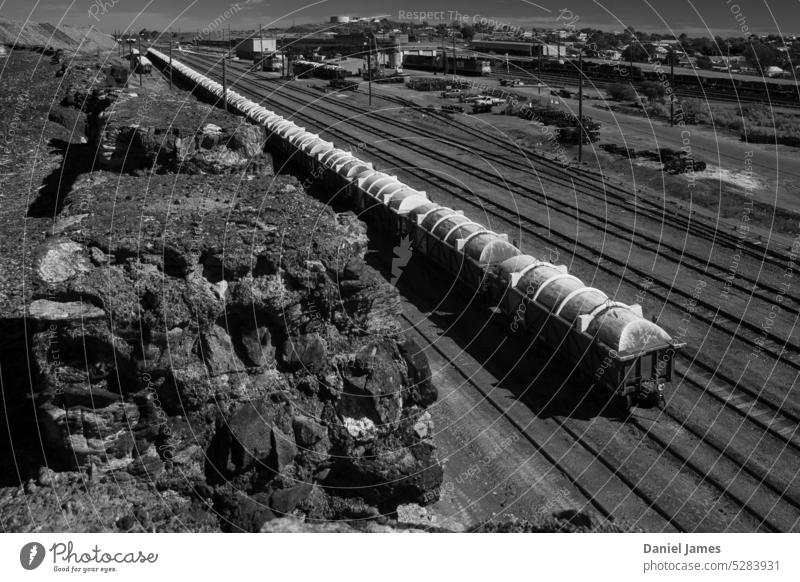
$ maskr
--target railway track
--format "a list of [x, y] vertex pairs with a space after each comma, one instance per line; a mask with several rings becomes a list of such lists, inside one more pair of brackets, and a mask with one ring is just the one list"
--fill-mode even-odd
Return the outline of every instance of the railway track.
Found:
[[[545, 203], [545, 211], [553, 210], [555, 203], [562, 207], [561, 211], [564, 216], [572, 217], [581, 214], [581, 223], [590, 223], [599, 231], [629, 242], [634, 237], [648, 240], [656, 249], [653, 254], [661, 258], [667, 258], [679, 266], [692, 269], [702, 276], [712, 278], [722, 285], [726, 282], [724, 271], [718, 268], [716, 274], [709, 271], [715, 267], [707, 262], [703, 264], [703, 258], [683, 248], [668, 244], [663, 239], [644, 234], [618, 223], [611, 232], [605, 222], [594, 219], [575, 204], [553, 198]], [[670, 290], [688, 300], [695, 300], [707, 311], [702, 314], [694, 313], [697, 318], [710, 325], [716, 325], [730, 335], [748, 344], [751, 350], [761, 346], [755, 340], [737, 333], [740, 327], [758, 335], [763, 331], [760, 327], [742, 318], [729, 313], [722, 313], [735, 328], [725, 327], [715, 321], [720, 311], [708, 301], [693, 298], [690, 293], [673, 285], [669, 285]], [[800, 363], [783, 357], [782, 353], [788, 347], [800, 355], [800, 344], [791, 343], [769, 330], [765, 335], [775, 346], [766, 345], [766, 351], [778, 360], [783, 359], [796, 370], [800, 370]], [[757, 294], [756, 287], [761, 285], [765, 291], [758, 293], [762, 301], [769, 301], [768, 293], [774, 295], [781, 292], [777, 287], [758, 281], [742, 273], [741, 278], [749, 281], [754, 288], [747, 288], [734, 281], [732, 287], [746, 294], [751, 292], [751, 298]], [[547, 193], [534, 191], [512, 179], [504, 178], [505, 187], [512, 186], [516, 188], [513, 193], [536, 203], [541, 203], [541, 197]], [[418, 144], [404, 143], [405, 146], [429, 157], [437, 157], [450, 164], [460, 164], [461, 160]], [[600, 254], [597, 259], [612, 261], [617, 267], [631, 269], [644, 279], [650, 276], [646, 271], [633, 267], [629, 261], [623, 263], [605, 254]], [[285, 91], [279, 96], [302, 106], [308, 105], [302, 98], [289, 96]], [[389, 120], [383, 120], [401, 129], [408, 130], [409, 124]], [[800, 318], [800, 310], [784, 303], [783, 308]], [[467, 173], [476, 178], [486, 180], [486, 176], [467, 168]], [[588, 245], [576, 240], [575, 244], [594, 254], [598, 254]], [[379, 136], [379, 129], [365, 124], [363, 118], [359, 120], [361, 128], [374, 129]], [[300, 93], [317, 97], [316, 93], [293, 87]], [[491, 159], [499, 164], [504, 162], [501, 156], [494, 154]], [[318, 107], [318, 111], [327, 113], [336, 120], [337, 114]], [[666, 295], [653, 293], [666, 302], [671, 301]], [[550, 228], [540, 222], [530, 221], [540, 228]], [[669, 258], [664, 252], [668, 248], [673, 254]], [[791, 296], [786, 296], [791, 299], [798, 305], [798, 298]], [[352, 111], [352, 106], [336, 104]], [[684, 258], [692, 258], [696, 263], [687, 262]], [[303, 116], [296, 110], [295, 116]], [[313, 123], [311, 117], [304, 117]], [[421, 137], [426, 134], [417, 132]], [[470, 151], [462, 146], [463, 151]], [[355, 108], [359, 114], [364, 113]], [[576, 189], [573, 182], [572, 189]]]
[[[675, 94], [680, 97], [701, 99], [705, 101], [716, 101], [728, 103], [740, 103], [747, 102], [760, 103], [767, 102], [774, 106], [793, 108], [800, 108], [800, 103], [797, 98], [787, 99], [774, 96], [756, 95], [734, 91], [732, 96], [731, 92], [704, 89], [700, 91], [687, 88], [679, 84], [674, 87]], [[569, 84], [578, 85], [578, 78], [577, 67], [574, 74], [561, 74], [544, 71], [540, 76], [537, 65], [521, 66], [517, 64], [509, 72], [495, 71], [486, 76], [492, 78], [523, 78], [534, 79], [549, 85]], [[612, 85], [622, 83], [631, 83], [630, 79], [601, 80], [587, 75], [583, 77], [586, 85], [597, 88], [606, 88]], [[647, 81], [642, 79], [632, 83], [639, 84]], [[406, 70], [415, 70], [407, 67]], [[422, 71], [426, 69], [416, 69]]]
[[[449, 116], [440, 114], [438, 121], [445, 123], [483, 142], [491, 142], [519, 160], [511, 160], [506, 156], [487, 154], [495, 163], [525, 171], [532, 170], [531, 160], [537, 160], [536, 173], [545, 175], [555, 182], [564, 184], [572, 188], [578, 183], [588, 188], [582, 192], [619, 208], [629, 208], [632, 195], [639, 213], [646, 212], [650, 217], [705, 236], [712, 242], [720, 241], [734, 248], [740, 248], [751, 256], [783, 268], [790, 259], [786, 253], [720, 230], [716, 226], [699, 221], [690, 214], [667, 214], [663, 205], [646, 198], [637, 197], [635, 193], [600, 177], [594, 172], [575, 166], [568, 168], [537, 151], [515, 145], [511, 149], [509, 140], [449, 119]], [[396, 103], [405, 108], [430, 113], [430, 109], [420, 107], [412, 102], [395, 96], [378, 95], [383, 100]], [[364, 113], [362, 109], [340, 101], [337, 106], [347, 108], [360, 115]], [[242, 74], [250, 72], [250, 67], [237, 63], [231, 66]], [[406, 125], [403, 129], [408, 129], [424, 137], [430, 136], [416, 127]], [[381, 121], [397, 125], [395, 121], [384, 116]], [[602, 196], [596, 193], [598, 182], [603, 186]], [[320, 95], [312, 90], [307, 92], [319, 101]], [[301, 87], [294, 87], [298, 91], [305, 92]]]
[[[494, 91], [496, 96], [499, 89], [500, 92], [509, 91], [513, 91], [513, 88], [488, 87], [485, 81], [476, 83], [474, 88], [477, 90], [483, 90]], [[719, 151], [714, 149], [695, 145], [693, 149], [697, 151], [704, 151], [712, 157], [720, 155]], [[773, 173], [776, 167], [759, 162], [753, 162], [754, 166], [762, 166], [766, 172]], [[800, 178], [800, 174], [789, 172], [785, 169], [781, 171], [781, 176], [789, 178]], [[489, 79], [514, 78], [518, 78], [518, 76], [501, 74], [493, 74]], [[581, 172], [586, 173], [592, 171], [577, 167], [573, 167], [568, 170], [574, 175]], [[563, 78], [561, 78], [562, 83], [555, 81], [545, 86], [548, 92], [553, 87], [563, 86]], [[726, 95], [724, 101], [734, 103], [739, 103], [736, 99]], [[741, 157], [730, 157], [731, 161], [735, 163], [741, 163]], [[388, 100], [401, 99], [393, 96], [385, 96], [381, 95], [380, 97]], [[530, 150], [525, 150], [527, 154], [535, 156], [537, 153]], [[596, 173], [592, 172], [592, 176], [597, 179]], [[772, 103], [773, 106], [778, 106], [778, 103]], [[668, 121], [666, 118], [662, 120], [666, 123]], [[509, 140], [505, 140], [506, 146]], [[416, 106], [412, 103], [411, 106]]]
[[[625, 210], [630, 208], [632, 195], [637, 216], [644, 216], [660, 224], [668, 224], [684, 231], [701, 236], [713, 244], [720, 243], [732, 248], [740, 248], [750, 256], [782, 269], [789, 263], [790, 257], [785, 253], [757, 244], [746, 238], [735, 236], [695, 219], [690, 215], [676, 215], [666, 212], [664, 206], [635, 194], [605, 180], [599, 180], [603, 188], [602, 194], [597, 192], [598, 177], [574, 167], [568, 175], [563, 167], [549, 158], [531, 150], [508, 148], [509, 142], [485, 132], [480, 132], [468, 126], [451, 122], [442, 116], [443, 121], [478, 140], [491, 142], [513, 156], [499, 154], [487, 151], [480, 153], [483, 158], [490, 159], [493, 164], [524, 172], [534, 171], [537, 176], [541, 175], [556, 183], [577, 191], [606, 205]], [[314, 97], [315, 101], [333, 105], [352, 111], [360, 117], [365, 113], [361, 108], [342, 102], [322, 101], [319, 92], [292, 86], [292, 90]], [[409, 124], [403, 124], [376, 111], [374, 118], [403, 129], [429, 139], [431, 134]], [[760, 287], [774, 295], [782, 291], [773, 285], [753, 279], [743, 272], [738, 277]], [[682, 259], [690, 258], [700, 264], [705, 259], [685, 249], [670, 246], [670, 250], [679, 253]], [[409, 109], [428, 112], [408, 101], [392, 97], [380, 97]], [[565, 201], [559, 201], [572, 212], [580, 212], [578, 207]], [[634, 235], [633, 229], [620, 225], [614, 225], [622, 228], [628, 237]], [[466, 152], [472, 152], [469, 148], [448, 142], [448, 147], [459, 147]], [[528, 190], [537, 196], [545, 195], [518, 184], [522, 191]], [[655, 238], [640, 231], [636, 234], [655, 242]], [[789, 295], [799, 307], [800, 295]], [[706, 263], [703, 268], [716, 268], [713, 264]], [[247, 68], [240, 68], [240, 73], [245, 73]], [[532, 159], [538, 163], [535, 168], [532, 163]]]
[[[778, 494], [780, 489], [780, 484], [770, 483], [766, 486], [770, 488], [772, 494]], [[754, 475], [758, 474], [752, 469], [743, 465], [744, 470], [751, 478], [755, 478]], [[714, 450], [719, 451], [721, 450], [724, 451], [724, 449], [721, 449], [718, 443], [716, 444], [709, 444]], [[733, 495], [740, 501], [742, 502], [741, 495], [737, 494], [738, 495]], [[696, 426], [693, 434], [696, 436], [701, 433], [697, 432]], [[730, 462], [735, 462], [729, 456], [725, 458]], [[796, 499], [792, 498], [788, 501], [792, 501], [796, 506]], [[664, 441], [661, 441], [661, 444], [668, 448], [670, 445], [664, 445]], [[740, 413], [742, 412], [740, 408], [735, 409]], [[470, 199], [466, 201], [471, 202]], [[686, 427], [683, 424], [682, 427]], [[780, 433], [775, 432], [779, 435]], [[508, 221], [507, 219], [504, 221]], [[781, 494], [781, 498], [783, 497]], [[396, 161], [398, 160], [393, 160]], [[395, 165], [397, 164], [392, 164]], [[779, 529], [781, 528], [776, 528]]]
[[[647, 199], [634, 198], [634, 207], [637, 218], [643, 215], [658, 224], [667, 223], [686, 232], [699, 235], [713, 244], [719, 242], [730, 248], [741, 248], [751, 256], [783, 269], [791, 261], [787, 254], [775, 253], [774, 258], [769, 257], [765, 248], [719, 230], [689, 217], [677, 217], [666, 213], [664, 208]], [[597, 181], [584, 177], [565, 176], [564, 172], [540, 164], [533, 168], [530, 160], [516, 162], [508, 157], [491, 152], [482, 152], [480, 157], [490, 159], [493, 164], [524, 172], [534, 170], [537, 175], [546, 175], [548, 179], [593, 198], [607, 205], [626, 210], [630, 208], [630, 200], [635, 194], [619, 189], [614, 190], [610, 184], [603, 183], [603, 194], [597, 194]], [[691, 268], [708, 276], [710, 268], [719, 272], [711, 277], [719, 281], [724, 279], [727, 272], [684, 247], [676, 247], [641, 230], [637, 231], [623, 224], [616, 224], [611, 234], [620, 237], [624, 236], [616, 229], [622, 230], [625, 237], [643, 238], [661, 249], [667, 249], [678, 255], [682, 266], [690, 266], [687, 259], [695, 261]], [[800, 295], [784, 294], [784, 290], [761, 280], [757, 280], [742, 272], [737, 278], [752, 284], [754, 289], [746, 288], [735, 281], [732, 286], [746, 293], [759, 287], [764, 291], [759, 293], [762, 299], [772, 298], [779, 293], [791, 299], [798, 307], [790, 309], [790, 313], [800, 316]], [[582, 213], [582, 220], [591, 220], [578, 206], [567, 201], [558, 202], [570, 212]], [[464, 127], [465, 131], [477, 139], [485, 139], [484, 135]], [[344, 103], [336, 103], [360, 114], [361, 110]], [[411, 128], [418, 136], [430, 137], [418, 128]], [[391, 119], [381, 115], [381, 121], [396, 125]], [[458, 144], [447, 143], [453, 147], [459, 147], [466, 152], [472, 151]], [[500, 144], [495, 141], [495, 145], [508, 147], [508, 143]], [[546, 195], [537, 192], [528, 188], [535, 195]], [[515, 183], [524, 193], [525, 187]], [[530, 196], [524, 196], [529, 199], [537, 200]], [[537, 156], [537, 163], [543, 157]], [[318, 96], [308, 91], [311, 96]]]
[[[691, 500], [680, 502], [680, 496], [668, 495], [631, 467], [639, 464], [647, 468], [648, 459], [634, 459], [635, 450], [625, 458], [608, 445], [615, 439], [606, 437], [620, 428], [611, 421], [603, 418], [585, 423], [566, 417], [536, 417], [535, 422], [520, 419], [513, 413], [517, 401], [506, 398], [497, 388], [489, 388], [474, 381], [475, 370], [465, 370], [463, 353], [469, 351], [469, 345], [449, 351], [437, 335], [425, 332], [417, 319], [404, 315], [406, 322], [422, 338], [425, 349], [436, 351], [446, 358], [462, 377], [464, 385], [477, 392], [503, 417], [507, 418], [535, 449], [545, 455], [556, 470], [565, 474], [599, 512], [607, 518], [613, 518], [620, 510], [620, 505], [631, 501], [617, 501], [615, 506], [602, 499], [602, 491], [613, 478], [616, 488], [621, 485], [664, 520], [669, 527], [681, 531], [694, 531], [703, 520], [702, 509], [691, 507]], [[696, 488], [707, 487], [726, 497], [759, 524], [759, 528], [768, 531], [793, 531], [800, 525], [800, 511], [795, 503], [781, 499], [780, 489], [744, 468], [731, 456], [720, 455], [718, 446], [693, 433], [694, 439], [675, 440], [666, 435], [682, 428], [671, 416], [672, 426], [663, 428], [663, 419], [660, 415], [657, 421], [630, 420], [628, 425], [636, 428], [641, 438], [647, 440], [660, 451], [657, 463], [664, 464], [667, 458], [693, 475], [696, 480]], [[547, 449], [554, 434], [565, 433], [572, 442], [593, 457], [610, 475], [600, 488], [596, 479], [587, 479], [584, 471], [574, 472], [565, 467], [565, 461]], [[497, 384], [503, 385], [513, 373], [497, 377]], [[533, 426], [545, 431], [538, 436], [530, 433]], [[479, 335], [468, 329], [469, 344]], [[501, 346], [494, 342], [494, 348], [489, 346], [486, 351], [500, 351]], [[706, 444], [705, 450], [694, 446], [692, 440]], [[528, 387], [524, 387], [518, 398], [523, 399]], [[495, 353], [486, 353], [486, 358], [490, 360]], [[412, 297], [412, 303], [419, 301], [419, 297]], [[458, 327], [457, 323], [448, 328]]]
[[[731, 324], [724, 326], [717, 321], [717, 312], [711, 304], [704, 301], [702, 307], [707, 311], [703, 314], [693, 314], [700, 320], [709, 325], [717, 327], [724, 331], [733, 339], [738, 339], [748, 344], [751, 349], [755, 349], [756, 345], [755, 341], [738, 333], [738, 326], [742, 325], [753, 333], [758, 333], [758, 327], [751, 323], [747, 322], [742, 322], [741, 317], [737, 320], [736, 316], [729, 316]], [[782, 352], [785, 346], [781, 346], [782, 339], [774, 334], [768, 334], [768, 338], [772, 341], [774, 345], [767, 348], [771, 355], [777, 359], [783, 359]], [[462, 195], [460, 192], [455, 192], [453, 187], [460, 188], [463, 186], [450, 183], [442, 186], [443, 190], [457, 197]], [[300, 110], [308, 105], [302, 98], [298, 97], [293, 98], [284, 94], [280, 97], [291, 100], [295, 103], [302, 106]], [[504, 221], [517, 227], [518, 220], [509, 220], [509, 216], [514, 216], [514, 212], [509, 212], [509, 208], [500, 208], [509, 214], [503, 217]], [[633, 270], [628, 261], [623, 264], [617, 259], [615, 265], [621, 269]], [[425, 156], [441, 157], [440, 152], [428, 150], [422, 152]], [[564, 250], [569, 254], [570, 250], [569, 245], [575, 242], [570, 239], [564, 240], [567, 246], [561, 245], [560, 248]], [[585, 244], [578, 242], [576, 244], [596, 256], [596, 251]], [[295, 107], [289, 110], [297, 117], [306, 119]], [[539, 223], [535, 226], [546, 229], [549, 235], [553, 235], [549, 231], [549, 226]], [[637, 274], [644, 279], [649, 276], [645, 271], [639, 270]], [[682, 290], [680, 294], [687, 300], [691, 299], [687, 292]], [[667, 295], [652, 293], [660, 299], [666, 301]], [[697, 353], [691, 353], [686, 356], [695, 360], [699, 357]], [[320, 129], [331, 131], [332, 129], [328, 124], [324, 124]], [[672, 291], [678, 290], [670, 283], [664, 286]], [[791, 360], [787, 360], [792, 367], [797, 368], [797, 363]], [[609, 258], [602, 255], [598, 255], [598, 260], [605, 260]], [[457, 164], [461, 164], [461, 160], [455, 160], [451, 159], [450, 162]], [[314, 119], [308, 117], [307, 119], [313, 124], [318, 122]], [[419, 146], [406, 143], [405, 146], [412, 148]], [[485, 176], [477, 175], [473, 174], [475, 178], [485, 179]], [[342, 134], [345, 139], [352, 141], [352, 137]], [[682, 307], [672, 301], [673, 305], [680, 310]], [[240, 78], [239, 83], [245, 82], [249, 83], [251, 82]], [[538, 234], [533, 233], [540, 240], [544, 240]], [[340, 121], [341, 117], [336, 113], [336, 119]], [[610, 272], [606, 267], [605, 272]], [[253, 94], [259, 95], [258, 91]], [[272, 98], [277, 98], [274, 94]], [[753, 390], [754, 393], [760, 391]], [[478, 207], [483, 210], [482, 206]], [[526, 232], [531, 233], [528, 229]], [[548, 241], [544, 241], [546, 245]]]
[[[576, 166], [564, 167], [564, 165], [538, 151], [523, 147], [504, 138], [485, 132], [478, 131], [468, 125], [450, 120], [448, 116], [439, 114], [441, 121], [475, 138], [492, 143], [499, 147], [506, 148], [510, 155], [518, 158], [516, 166], [528, 164], [534, 159], [537, 163], [537, 172], [546, 175], [555, 181], [580, 183], [594, 189], [600, 184], [603, 189], [604, 199], [614, 206], [629, 207], [632, 196], [638, 207], [642, 206], [658, 215], [660, 220], [681, 228], [691, 229], [694, 234], [703, 235], [710, 241], [720, 241], [732, 248], [741, 247], [743, 251], [760, 260], [764, 260], [774, 265], [785, 266], [789, 260], [788, 254], [777, 249], [739, 237], [682, 212], [676, 210], [675, 215], [665, 213], [663, 204], [659, 204], [648, 198], [640, 198], [633, 192], [607, 180], [593, 171]], [[394, 96], [380, 95], [380, 98], [409, 109], [430, 113], [429, 109], [420, 106], [411, 101]]]

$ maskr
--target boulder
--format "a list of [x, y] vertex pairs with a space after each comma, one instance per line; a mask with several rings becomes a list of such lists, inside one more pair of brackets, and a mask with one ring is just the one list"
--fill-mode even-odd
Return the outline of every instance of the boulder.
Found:
[[272, 432], [272, 465], [279, 474], [283, 474], [285, 471], [294, 461], [297, 451], [293, 438], [276, 427]]
[[85, 464], [92, 455], [102, 459], [130, 457], [135, 442], [130, 437], [130, 427], [137, 423], [139, 415], [138, 409], [135, 405], [121, 402], [90, 411], [82, 407], [61, 408], [50, 404], [45, 404], [39, 407], [39, 425], [50, 450], [58, 455], [59, 462], [68, 466], [77, 466]]
[[327, 428], [314, 419], [303, 415], [297, 415], [293, 420], [293, 427], [296, 441], [300, 446], [307, 447], [311, 447], [320, 441], [327, 438], [328, 434]]
[[432, 380], [429, 362], [422, 348], [412, 338], [405, 338], [399, 345], [400, 352], [406, 364], [410, 385], [407, 390], [408, 394], [407, 402], [423, 407], [431, 406], [438, 398], [438, 391]]
[[233, 344], [230, 337], [225, 329], [215, 324], [212, 328], [206, 331], [201, 335], [200, 352], [199, 354], [206, 366], [210, 375], [215, 376], [244, 370], [245, 366], [238, 358], [234, 350]]
[[51, 285], [65, 282], [81, 274], [89, 272], [92, 268], [92, 264], [89, 258], [86, 248], [82, 245], [67, 239], [52, 239], [44, 243], [37, 253], [35, 264], [36, 273], [39, 280], [47, 285]]
[[242, 532], [248, 532], [252, 533], [259, 532], [264, 524], [276, 518], [276, 516], [270, 508], [268, 496], [264, 494], [257, 494], [250, 496], [237, 492], [218, 495], [215, 501], [215, 509], [223, 519], [223, 531]]
[[245, 404], [232, 415], [228, 423], [228, 429], [232, 435], [230, 455], [230, 459], [236, 470], [243, 470], [255, 463], [266, 464], [273, 452], [274, 445], [273, 428], [271, 421], [265, 414], [264, 406]]
[[304, 369], [312, 373], [320, 372], [326, 366], [326, 349], [325, 344], [318, 334], [307, 334], [299, 336], [290, 336], [286, 341], [283, 348], [283, 359], [285, 364], [292, 370]]
[[275, 346], [272, 344], [270, 330], [265, 326], [253, 328], [247, 329], [241, 332], [241, 345], [248, 364], [260, 367], [273, 365], [275, 362]]
[[288, 514], [309, 497], [313, 489], [312, 483], [304, 483], [296, 486], [284, 489], [280, 489], [273, 492], [270, 498], [270, 506], [274, 513], [280, 516]]
[[261, 126], [245, 124], [237, 127], [234, 131], [228, 145], [232, 149], [238, 152], [246, 158], [252, 158], [263, 153], [266, 141], [266, 135], [265, 128]]
[[41, 299], [32, 302], [29, 306], [29, 317], [34, 320], [45, 322], [70, 321], [80, 321], [105, 317], [105, 311], [90, 304], [79, 301], [71, 302], [58, 302]]
[[164, 463], [158, 456], [154, 455], [139, 456], [129, 465], [127, 469], [130, 474], [138, 478], [149, 481], [155, 481], [164, 470]]

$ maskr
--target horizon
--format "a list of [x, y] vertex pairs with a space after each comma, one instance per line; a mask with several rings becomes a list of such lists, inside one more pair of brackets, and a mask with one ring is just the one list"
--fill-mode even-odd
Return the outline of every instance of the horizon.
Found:
[[409, 4], [397, 9], [395, 3], [376, 0], [372, 14], [366, 14], [357, 2], [320, 0], [301, 6], [283, 1], [247, 0], [220, 5], [210, 0], [185, 0], [157, 3], [153, 0], [86, 0], [58, 1], [38, 0], [31, 6], [27, 0], [0, 0], [0, 20], [45, 22], [53, 25], [90, 26], [107, 34], [117, 31], [148, 30], [183, 32], [207, 28], [216, 22], [236, 30], [254, 30], [260, 24], [267, 28], [288, 28], [294, 25], [326, 24], [331, 16], [384, 17], [395, 22], [417, 20], [419, 11], [433, 16], [425, 20], [432, 24], [457, 21], [467, 25], [482, 20], [524, 29], [592, 28], [610, 32], [621, 32], [629, 25], [642, 32], [671, 35], [739, 37], [751, 34], [789, 36], [798, 33], [780, 30], [779, 22], [794, 22], [798, 5], [794, 3], [754, 0], [681, 0], [657, 7], [649, 0], [626, 4], [624, 19], [599, 0], [579, 0], [569, 3], [540, 0], [497, 1], [489, 5], [470, 0], [451, 7], [445, 4]]

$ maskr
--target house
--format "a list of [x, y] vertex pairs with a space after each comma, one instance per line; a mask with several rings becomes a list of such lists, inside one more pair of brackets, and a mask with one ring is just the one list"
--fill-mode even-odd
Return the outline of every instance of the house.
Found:
[[618, 50], [610, 49], [609, 50], [599, 51], [600, 57], [611, 61], [618, 61], [622, 59], [622, 52]]
[[769, 66], [764, 72], [766, 76], [771, 78], [780, 77], [786, 76], [786, 72], [780, 67], [774, 66]]

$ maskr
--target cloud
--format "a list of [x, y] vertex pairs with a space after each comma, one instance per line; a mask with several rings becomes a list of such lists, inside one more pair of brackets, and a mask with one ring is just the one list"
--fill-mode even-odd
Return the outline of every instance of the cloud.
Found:
[[246, 2], [238, 3], [241, 11], [253, 10], [257, 8], [266, 7], [272, 6], [263, 0], [244, 0]]

